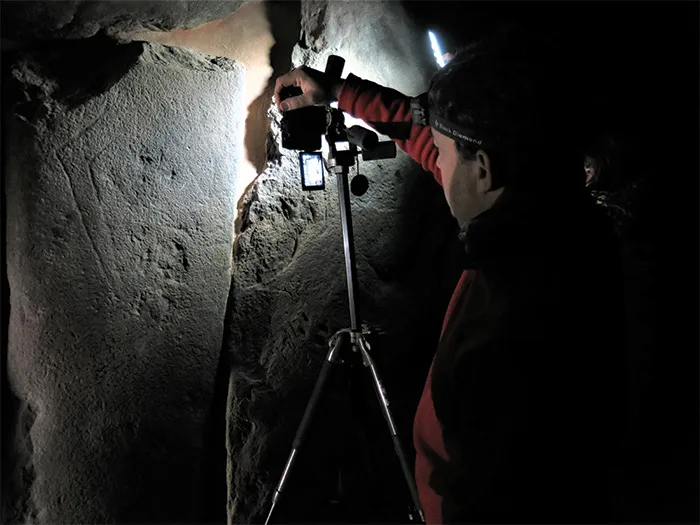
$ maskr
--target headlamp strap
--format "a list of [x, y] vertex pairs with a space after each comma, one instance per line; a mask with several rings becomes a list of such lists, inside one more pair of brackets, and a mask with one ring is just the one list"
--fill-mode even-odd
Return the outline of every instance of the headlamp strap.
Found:
[[433, 115], [429, 113], [428, 96], [427, 92], [411, 99], [411, 107], [413, 123], [422, 126], [430, 126], [441, 133], [448, 136], [456, 141], [470, 144], [481, 148], [484, 141], [474, 131], [457, 125], [442, 118]]
[[429, 120], [430, 126], [437, 131], [448, 136], [456, 141], [470, 144], [479, 147], [483, 145], [483, 140], [477, 137], [475, 132], [452, 123], [442, 118], [430, 115]]

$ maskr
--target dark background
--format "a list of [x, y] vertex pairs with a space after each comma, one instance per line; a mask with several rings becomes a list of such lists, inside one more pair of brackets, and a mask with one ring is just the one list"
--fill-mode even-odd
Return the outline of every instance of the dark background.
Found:
[[403, 2], [418, 26], [436, 31], [442, 41], [444, 51], [451, 51], [506, 24], [520, 26], [535, 35], [548, 35], [556, 42], [561, 65], [579, 79], [579, 99], [571, 101], [584, 109], [585, 124], [593, 133], [611, 130], [627, 137], [634, 144], [633, 167], [625, 174], [628, 182], [644, 177], [650, 190], [644, 194], [638, 238], [652, 249], [642, 282], [634, 283], [633, 307], [644, 314], [644, 326], [631, 327], [639, 333], [650, 334], [633, 350], [646, 364], [646, 374], [637, 393], [639, 403], [637, 462], [630, 467], [641, 495], [637, 510], [629, 510], [633, 522], [698, 522], [698, 372], [699, 326], [698, 295], [698, 242], [699, 72], [698, 2]]

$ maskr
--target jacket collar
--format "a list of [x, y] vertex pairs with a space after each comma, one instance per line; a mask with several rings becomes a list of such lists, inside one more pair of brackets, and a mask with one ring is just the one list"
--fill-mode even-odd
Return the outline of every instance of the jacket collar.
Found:
[[507, 188], [492, 207], [473, 219], [465, 230], [461, 231], [459, 235], [466, 252], [465, 267], [470, 268], [478, 268], [486, 264], [504, 262], [520, 257], [537, 254], [545, 255], [561, 249], [572, 242], [576, 229], [585, 223], [588, 210], [593, 203], [584, 189], [566, 197], [535, 193], [528, 194], [508, 192]]

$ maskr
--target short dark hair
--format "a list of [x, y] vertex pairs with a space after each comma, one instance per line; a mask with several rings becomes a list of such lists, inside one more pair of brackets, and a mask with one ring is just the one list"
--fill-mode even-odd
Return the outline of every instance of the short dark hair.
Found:
[[[548, 47], [518, 31], [508, 30], [471, 44], [457, 52], [452, 60], [435, 74], [432, 80], [428, 97], [431, 113], [460, 126], [473, 130], [484, 139], [483, 149], [491, 158], [496, 186], [538, 185], [538, 181], [517, 176], [523, 171], [533, 168], [541, 147], [558, 147], [564, 134], [561, 104], [565, 96], [564, 87], [558, 80], [556, 66], [548, 62]], [[479, 148], [458, 141], [455, 146], [464, 159], [473, 160]], [[546, 177], [541, 177], [539, 183], [546, 184]]]

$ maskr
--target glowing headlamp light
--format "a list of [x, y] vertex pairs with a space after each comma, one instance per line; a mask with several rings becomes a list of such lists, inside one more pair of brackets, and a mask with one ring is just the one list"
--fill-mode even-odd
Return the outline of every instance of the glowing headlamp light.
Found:
[[431, 47], [437, 63], [439, 67], [445, 67], [445, 60], [443, 56], [443, 52], [441, 51], [440, 46], [435, 35], [431, 30], [428, 33], [431, 44]]

